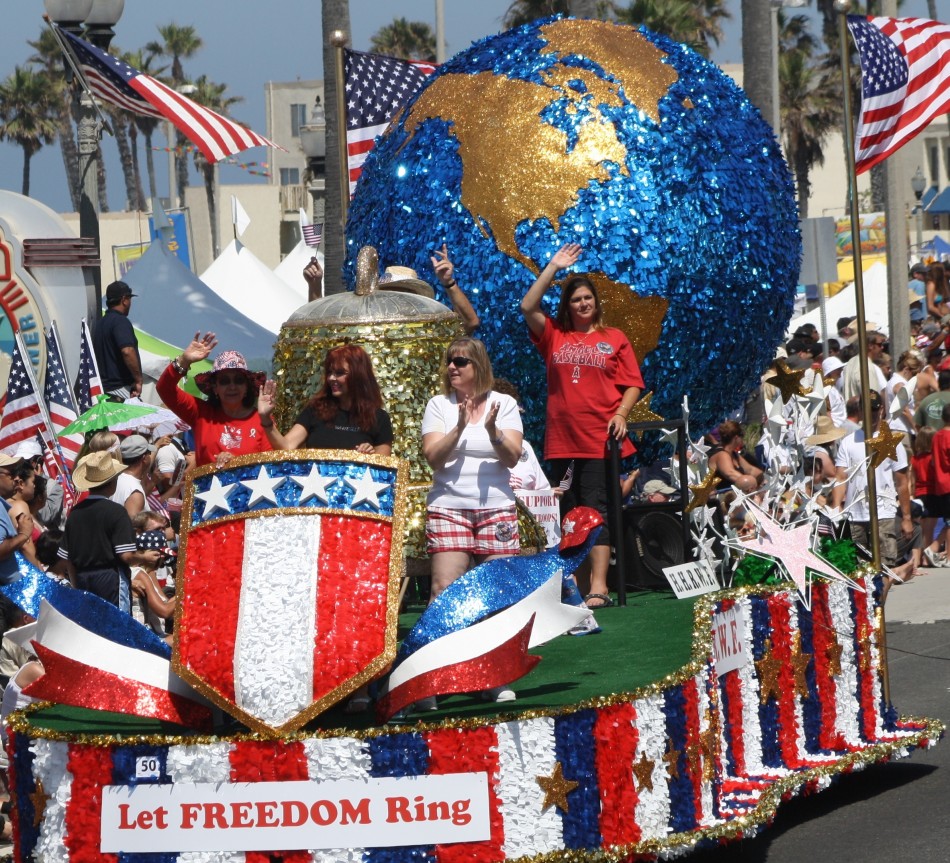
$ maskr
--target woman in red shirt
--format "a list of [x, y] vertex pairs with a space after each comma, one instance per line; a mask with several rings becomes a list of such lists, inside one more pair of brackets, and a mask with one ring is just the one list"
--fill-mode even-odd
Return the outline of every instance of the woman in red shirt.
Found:
[[601, 304], [594, 285], [587, 276], [573, 275], [563, 284], [556, 318], [552, 320], [541, 308], [542, 298], [559, 270], [576, 264], [583, 250], [578, 244], [568, 244], [559, 249], [523, 298], [521, 308], [533, 343], [539, 348], [546, 365], [548, 386], [544, 456], [552, 462], [552, 485], [556, 486], [573, 461], [573, 483], [561, 499], [562, 513], [578, 505], [593, 507], [606, 521], [590, 554], [591, 568], [587, 606], [594, 609], [613, 605], [607, 591], [607, 573], [610, 555], [610, 539], [606, 525], [609, 468], [607, 443], [611, 436], [621, 443], [621, 456], [630, 456], [635, 450], [627, 434], [627, 417], [642, 392], [643, 381], [631, 344], [622, 330], [603, 326]]
[[207, 333], [201, 338], [197, 332], [195, 338], [177, 359], [173, 360], [158, 380], [156, 389], [166, 406], [192, 427], [195, 440], [196, 466], [214, 464], [221, 466], [235, 456], [272, 450], [256, 407], [258, 395], [266, 377], [264, 373], [250, 371], [243, 356], [236, 351], [225, 351], [216, 358], [211, 372], [205, 372], [195, 376], [195, 383], [208, 397], [207, 401], [198, 400], [177, 385], [185, 377], [191, 365], [206, 358], [217, 344], [214, 333]]

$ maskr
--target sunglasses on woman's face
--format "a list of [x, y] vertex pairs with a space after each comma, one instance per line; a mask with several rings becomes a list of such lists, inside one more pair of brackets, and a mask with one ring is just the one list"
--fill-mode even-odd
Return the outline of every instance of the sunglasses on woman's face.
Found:
[[466, 368], [472, 361], [470, 358], [462, 356], [457, 356], [455, 357], [451, 357], [446, 361], [446, 366], [454, 366], [457, 368]]
[[219, 373], [216, 377], [216, 383], [222, 386], [237, 385], [244, 383], [247, 379], [245, 375], [241, 374], [232, 376]]

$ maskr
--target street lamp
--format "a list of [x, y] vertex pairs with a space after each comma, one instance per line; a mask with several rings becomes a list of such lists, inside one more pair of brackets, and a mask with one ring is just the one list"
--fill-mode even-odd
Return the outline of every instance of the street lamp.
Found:
[[[99, 144], [101, 137], [102, 121], [91, 96], [74, 83], [74, 101], [77, 120], [80, 185], [79, 192], [79, 214], [80, 236], [94, 239], [97, 255], [101, 257], [100, 249], [98, 175]], [[50, 20], [77, 36], [81, 36], [102, 50], [107, 51], [114, 35], [113, 26], [122, 15], [125, 0], [44, 0], [45, 9]], [[90, 324], [94, 327], [101, 313], [101, 266], [92, 269], [95, 306], [90, 311]]]
[[927, 181], [919, 165], [911, 180], [911, 186], [917, 201], [917, 205], [915, 209], [916, 219], [916, 245], [918, 255], [922, 257], [921, 251], [922, 241], [922, 197], [927, 185]]

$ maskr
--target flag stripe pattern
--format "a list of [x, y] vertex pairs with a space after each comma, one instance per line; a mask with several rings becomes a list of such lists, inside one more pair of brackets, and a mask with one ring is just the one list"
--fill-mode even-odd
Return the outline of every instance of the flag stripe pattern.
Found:
[[197, 146], [208, 161], [214, 163], [226, 157], [256, 146], [268, 146], [283, 150], [280, 146], [247, 128], [197, 103], [154, 78], [143, 74], [126, 63], [62, 29], [57, 28], [60, 35], [72, 49], [93, 92], [105, 101], [135, 113], [170, 121]]
[[315, 248], [320, 246], [322, 241], [323, 227], [323, 223], [316, 223], [318, 224], [302, 225], [302, 232], [303, 238], [307, 246]]
[[346, 50], [344, 54], [347, 156], [350, 190], [352, 196], [364, 162], [377, 137], [385, 131], [391, 119], [420, 89], [437, 67], [430, 63], [408, 61], [375, 54]]
[[33, 384], [32, 375], [28, 373], [25, 359], [21, 351], [21, 341], [15, 338], [0, 429], [0, 449], [11, 454], [19, 443], [32, 438], [46, 427], [39, 398]]
[[74, 399], [69, 387], [55, 328], [51, 327], [46, 336], [47, 342], [47, 364], [44, 388], [44, 397], [49, 413], [51, 422], [63, 454], [66, 466], [70, 470], [83, 445], [84, 437], [81, 433], [63, 436], [59, 433], [77, 418], [78, 414]]
[[[859, 591], [837, 582], [813, 585], [814, 606], [821, 609], [808, 630], [796, 628], [810, 612], [797, 604], [794, 591], [753, 594], [713, 602], [714, 613], [729, 604], [742, 606], [742, 640], [750, 659], [743, 667], [717, 675], [712, 654], [695, 656], [690, 671], [677, 682], [592, 707], [483, 725], [402, 730], [370, 736], [306, 737], [293, 740], [221, 740], [199, 745], [173, 743], [154, 752], [163, 769], [150, 782], [222, 782], [306, 779], [316, 782], [381, 777], [408, 777], [470, 771], [487, 775], [490, 837], [479, 843], [292, 852], [294, 863], [340, 859], [370, 863], [430, 859], [443, 863], [477, 860], [487, 863], [572, 851], [623, 853], [687, 852], [712, 829], [717, 837], [753, 835], [783, 796], [826, 788], [834, 773], [847, 772], [876, 760], [906, 755], [910, 746], [931, 746], [940, 735], [940, 723], [899, 717], [882, 700], [880, 647], [872, 630], [875, 584], [867, 578]], [[11, 746], [21, 832], [21, 860], [48, 849], [51, 841], [71, 847], [95, 847], [100, 824], [88, 804], [102, 784], [135, 784], [135, 757], [152, 750], [117, 740], [110, 747], [36, 740], [30, 747], [14, 730]], [[819, 741], [814, 716], [800, 709], [826, 686], [845, 691], [842, 699], [821, 702], [837, 732]], [[547, 798], [542, 780], [559, 774], [573, 787], [566, 792], [566, 809]], [[222, 852], [201, 859], [258, 863], [265, 855]], [[38, 779], [48, 800], [37, 829], [32, 829]], [[769, 686], [755, 671], [769, 654], [779, 664]], [[814, 634], [831, 621], [836, 629], [823, 637], [842, 651], [820, 650]], [[197, 859], [193, 852], [162, 858], [169, 863]], [[808, 672], [801, 676], [795, 669], [799, 658], [807, 656]]]
[[84, 413], [94, 406], [98, 396], [104, 393], [87, 322], [85, 318], [81, 323], [80, 352], [80, 364], [74, 391], [75, 391], [77, 404], [80, 414]]
[[915, 137], [934, 119], [950, 111], [950, 25], [919, 18], [904, 18], [848, 16], [848, 26], [858, 51], [862, 72], [862, 101], [855, 143], [856, 172], [862, 173], [881, 161]]

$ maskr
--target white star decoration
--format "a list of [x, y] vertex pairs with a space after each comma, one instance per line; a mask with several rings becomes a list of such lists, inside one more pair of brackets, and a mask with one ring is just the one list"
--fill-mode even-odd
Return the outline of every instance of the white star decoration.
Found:
[[355, 479], [344, 477], [342, 481], [354, 491], [354, 496], [350, 504], [353, 508], [362, 502], [366, 502], [375, 509], [379, 510], [379, 494], [391, 487], [389, 483], [379, 483], [372, 479], [370, 468], [365, 468], [362, 476]]
[[316, 498], [325, 505], [329, 503], [327, 489], [338, 482], [338, 477], [321, 475], [318, 464], [312, 464], [309, 475], [303, 476], [290, 476], [291, 480], [301, 488], [299, 502], [302, 506], [309, 498]]
[[249, 489], [251, 493], [247, 505], [248, 509], [261, 501], [268, 500], [276, 506], [277, 502], [275, 491], [286, 481], [286, 476], [272, 477], [267, 473], [265, 465], [261, 465], [256, 479], [242, 481], [242, 485]]
[[221, 510], [226, 514], [230, 514], [230, 505], [228, 501], [228, 496], [236, 484], [223, 485], [218, 476], [212, 476], [210, 486], [208, 490], [204, 492], [195, 492], [195, 497], [201, 500], [205, 503], [204, 518], [209, 518], [216, 509]]

